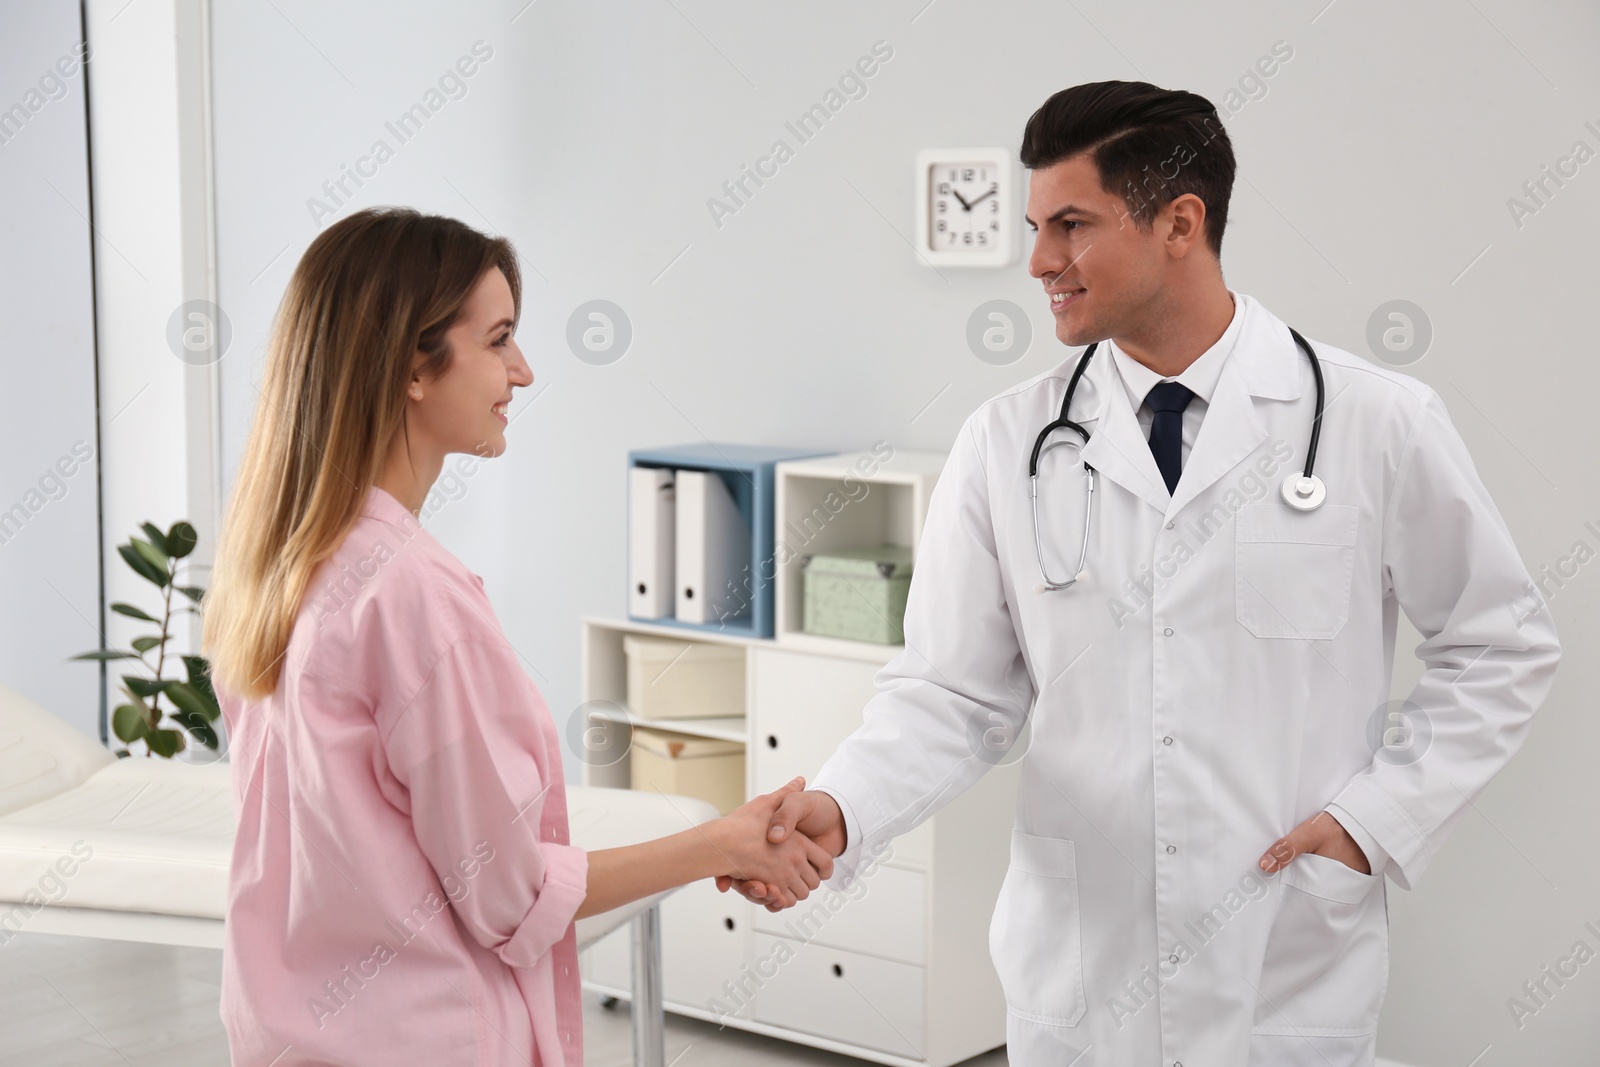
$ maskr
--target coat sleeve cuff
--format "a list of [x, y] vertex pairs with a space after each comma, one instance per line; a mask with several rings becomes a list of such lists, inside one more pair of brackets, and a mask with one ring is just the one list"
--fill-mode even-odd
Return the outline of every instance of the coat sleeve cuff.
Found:
[[1426, 869], [1431, 859], [1425, 833], [1402, 807], [1364, 774], [1353, 779], [1327, 807], [1356, 838], [1355, 826], [1371, 838], [1387, 858], [1386, 872], [1401, 888], [1410, 890]]
[[870, 874], [891, 843], [887, 838], [875, 837], [863, 826], [857, 811], [866, 811], [869, 826], [879, 826], [888, 820], [875, 793], [863, 782], [848, 773], [824, 768], [810, 788], [833, 797], [839, 805], [846, 823], [846, 846], [841, 855], [835, 858], [833, 876], [824, 883], [829, 889], [848, 891], [859, 877]]
[[541, 842], [540, 847], [546, 866], [543, 885], [538, 889], [534, 903], [511, 938], [496, 949], [498, 957], [509, 966], [526, 968], [533, 966], [555, 946], [572, 926], [576, 912], [587, 895], [588, 852], [575, 846]]
[[1354, 817], [1335, 804], [1330, 804], [1326, 810], [1345, 830], [1361, 850], [1369, 865], [1369, 873], [1375, 876], [1381, 876], [1389, 859], [1388, 854]]

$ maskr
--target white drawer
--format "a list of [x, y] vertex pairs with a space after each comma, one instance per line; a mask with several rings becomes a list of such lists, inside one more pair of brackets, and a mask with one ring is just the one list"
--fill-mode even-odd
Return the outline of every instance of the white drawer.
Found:
[[925, 964], [926, 878], [922, 873], [879, 864], [855, 883], [850, 891], [836, 893], [822, 886], [792, 908], [774, 914], [761, 907], [753, 911], [756, 930], [798, 941], [821, 944], [919, 965]]
[[[750, 1018], [750, 980], [745, 971], [748, 947], [753, 934], [752, 915], [758, 909], [734, 893], [720, 894], [710, 879], [684, 886], [661, 902], [662, 929], [663, 999], [695, 1008]], [[580, 955], [582, 978], [629, 991], [632, 983], [632, 923], [599, 940]]]
[[738, 1010], [727, 989], [740, 984], [752, 933], [752, 915], [757, 909], [731, 890], [726, 894], [718, 892], [713, 880], [705, 879], [680, 888], [663, 902], [663, 999], [706, 1010], [723, 1011], [748, 1019], [749, 1010]]
[[[813, 944], [803, 944], [758, 933], [755, 943], [756, 971], [765, 979], [754, 1002], [757, 1021], [915, 1059], [924, 1059], [924, 968]], [[786, 946], [790, 957], [778, 945]]]
[[[769, 793], [802, 774], [809, 784], [840, 743], [862, 723], [862, 711], [876, 691], [873, 679], [881, 664], [770, 648], [757, 648], [753, 655], [752, 702], [756, 717], [754, 743], [750, 756], [754, 794]], [[932, 827], [929, 821], [893, 842], [896, 862], [926, 869], [932, 862]]]
[[753, 706], [757, 717], [755, 743], [755, 788], [758, 794], [772, 791], [802, 773], [809, 781], [846, 736], [862, 723], [862, 710], [875, 691], [873, 679], [879, 665], [874, 662], [827, 657], [760, 647], [753, 654]]

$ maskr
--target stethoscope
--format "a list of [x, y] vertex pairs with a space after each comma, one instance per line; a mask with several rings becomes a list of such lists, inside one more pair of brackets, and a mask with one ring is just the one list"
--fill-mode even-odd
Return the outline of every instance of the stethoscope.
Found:
[[[1038, 474], [1040, 457], [1051, 448], [1066, 444], [1076, 444], [1080, 453], [1089, 440], [1089, 432], [1067, 416], [1079, 382], [1098, 345], [1095, 341], [1084, 353], [1072, 375], [1062, 404], [1060, 417], [1046, 426], [1037, 437], [1029, 461], [1030, 492], [1036, 552], [1045, 592], [1068, 588], [1086, 576], [1087, 553], [1097, 471], [1087, 463], [1082, 463], [1085, 474], [1085, 501], [1083, 531], [1080, 555], [1074, 576], [1065, 581], [1056, 581], [1049, 576], [1043, 555], [1039, 509]], [[1324, 403], [1324, 384], [1319, 360], [1308, 342], [1291, 327], [1291, 335], [1310, 360], [1316, 387], [1315, 409], [1303, 472], [1290, 474], [1281, 485], [1281, 494], [1288, 505], [1300, 511], [1313, 511], [1324, 502], [1326, 494], [1324, 482], [1313, 473]], [[1076, 432], [1082, 441], [1063, 439], [1046, 445], [1050, 433], [1063, 428]]]

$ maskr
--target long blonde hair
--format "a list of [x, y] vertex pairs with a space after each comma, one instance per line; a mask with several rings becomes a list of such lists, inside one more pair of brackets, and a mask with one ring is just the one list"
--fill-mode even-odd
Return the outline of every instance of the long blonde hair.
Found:
[[451, 360], [445, 337], [476, 283], [491, 269], [501, 269], [510, 287], [519, 318], [521, 287], [515, 251], [506, 239], [486, 236], [456, 220], [397, 207], [361, 210], [327, 228], [312, 241], [296, 267], [276, 316], [254, 419], [220, 536], [209, 589], [203, 599], [202, 653], [210, 659], [214, 684], [246, 700], [272, 694], [305, 591], [317, 566], [334, 553], [358, 518], [396, 432], [406, 432], [406, 390], [419, 352], [424, 377], [442, 374]]

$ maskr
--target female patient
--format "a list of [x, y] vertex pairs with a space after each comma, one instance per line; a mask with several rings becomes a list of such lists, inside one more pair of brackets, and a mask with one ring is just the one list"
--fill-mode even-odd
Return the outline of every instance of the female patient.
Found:
[[588, 854], [570, 844], [561, 754], [553, 719], [496, 619], [480, 580], [419, 526], [417, 515], [447, 453], [502, 454], [509, 403], [534, 378], [513, 337], [520, 313], [520, 281], [514, 249], [453, 220], [404, 210], [358, 212], [319, 234], [300, 261], [277, 315], [255, 414], [206, 599], [204, 638], [230, 739], [238, 828], [231, 866], [221, 1007], [235, 1067], [343, 1064], [581, 1065], [582, 1029], [573, 920], [703, 877], [730, 876], [783, 886], [791, 904], [831, 875], [831, 856], [802, 837], [777, 846], [765, 840], [770, 815], [791, 785], [715, 821], [654, 842]]

